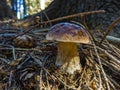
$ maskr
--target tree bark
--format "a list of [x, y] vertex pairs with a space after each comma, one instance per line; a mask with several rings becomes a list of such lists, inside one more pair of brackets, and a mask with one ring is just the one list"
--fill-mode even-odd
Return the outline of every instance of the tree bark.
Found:
[[[86, 21], [90, 29], [91, 28], [99, 27], [104, 30], [112, 23], [110, 22], [113, 22], [116, 18], [120, 17], [120, 4], [119, 0], [55, 0], [44, 10], [50, 19], [54, 19], [56, 18], [65, 16], [78, 13], [88, 11], [100, 10], [104, 10], [107, 12], [104, 14], [95, 14], [86, 16]], [[118, 26], [114, 28], [114, 32], [120, 37], [120, 25], [118, 25]], [[73, 18], [69, 20], [61, 20], [64, 21], [68, 21], [72, 20], [76, 21], [81, 22], [81, 18], [79, 17], [75, 17], [77, 18]], [[115, 30], [116, 29], [118, 30]]]
[[3, 20], [5, 18], [13, 18], [12, 10], [10, 8], [9, 4], [7, 4], [11, 2], [9, 1], [10, 2], [6, 2], [9, 0], [0, 0], [0, 19]]

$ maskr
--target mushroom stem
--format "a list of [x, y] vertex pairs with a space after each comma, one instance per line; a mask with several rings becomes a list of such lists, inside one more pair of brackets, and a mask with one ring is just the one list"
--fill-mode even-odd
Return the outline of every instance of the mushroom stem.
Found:
[[64, 71], [68, 72], [68, 73], [72, 74], [75, 72], [73, 71], [80, 70], [81, 66], [80, 63], [79, 52], [78, 54], [77, 44], [76, 43], [68, 42], [59, 42], [58, 45], [58, 53], [56, 63], [57, 66], [61, 66], [61, 69]]

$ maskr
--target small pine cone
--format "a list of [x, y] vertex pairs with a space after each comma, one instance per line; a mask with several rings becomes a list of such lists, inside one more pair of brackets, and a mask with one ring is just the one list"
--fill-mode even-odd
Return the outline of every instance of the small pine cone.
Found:
[[23, 36], [19, 36], [15, 39], [14, 40], [14, 44], [16, 47], [25, 48], [34, 48], [36, 46], [36, 42], [31, 36], [27, 35], [21, 35]]

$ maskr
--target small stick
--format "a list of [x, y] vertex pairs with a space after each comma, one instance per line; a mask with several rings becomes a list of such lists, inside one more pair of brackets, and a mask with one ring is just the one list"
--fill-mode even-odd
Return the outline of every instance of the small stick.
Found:
[[[45, 11], [43, 11], [43, 13], [46, 17], [48, 21], [50, 20]], [[51, 21], [50, 23], [49, 23], [51, 27], [52, 25]]]
[[115, 57], [111, 54], [105, 50], [97, 46], [96, 48], [103, 52], [107, 55], [109, 56], [107, 57], [109, 57], [115, 62], [120, 65], [120, 61]]
[[41, 68], [40, 74], [39, 77], [40, 75], [39, 82], [39, 90], [42, 90], [42, 79], [43, 69]]
[[100, 57], [98, 54], [98, 51], [96, 46], [94, 42], [93, 44], [94, 48], [98, 61], [103, 75], [106, 82], [107, 88], [109, 90], [110, 90], [110, 85], [109, 87], [108, 79], [104, 70], [101, 62]]
[[14, 60], [16, 60], [16, 57], [15, 50], [14, 46], [10, 45], [8, 45], [0, 44], [0, 46], [10, 47], [12, 50], [12, 52]]
[[10, 61], [0, 57], [0, 60], [5, 62], [6, 64], [10, 64]]
[[[105, 40], [107, 45], [109, 46], [107, 46], [106, 47], [110, 46], [108, 47], [112, 48], [110, 49], [113, 50], [116, 54], [116, 55], [120, 57], [120, 52], [117, 51], [119, 50], [115, 50], [115, 45], [114, 48], [112, 44], [108, 42], [108, 40]], [[103, 38], [103, 35], [101, 31], [98, 31], [98, 32]], [[104, 47], [105, 45], [106, 44], [103, 45]], [[108, 35], [106, 38], [107, 39]], [[118, 41], [118, 40], [117, 39], [117, 41]], [[120, 41], [119, 42], [120, 44]]]
[[[96, 46], [94, 41], [91, 35], [90, 36], [90, 37], [92, 41], [93, 46], [96, 56], [98, 60], [99, 65], [102, 72], [104, 78], [106, 82], [106, 86], [108, 90], [110, 90], [110, 86], [109, 85], [107, 76], [102, 65], [102, 63], [99, 55], [98, 52], [97, 46]], [[89, 33], [89, 32], [88, 31], [88, 33]]]
[[111, 31], [115, 25], [119, 22], [120, 22], [120, 17], [118, 18], [114, 21], [113, 21], [111, 25], [110, 24], [107, 30], [107, 31], [104, 36], [100, 42], [100, 46], [101, 45], [103, 41], [104, 41], [106, 37]]
[[58, 18], [52, 20], [40, 22], [40, 23], [33, 26], [32, 26], [25, 31], [21, 33], [10, 39], [10, 40], [16, 38], [16, 37], [21, 36], [27, 33], [36, 27], [40, 25], [49, 23], [58, 21], [70, 18], [77, 17], [78, 16], [82, 16], [92, 14], [101, 13], [105, 13], [105, 10], [99, 10], [95, 11], [92, 11], [80, 13], [66, 16]]
[[106, 36], [106, 39], [110, 42], [111, 42], [115, 45], [120, 45], [120, 38], [119, 38], [112, 36], [108, 36], [110, 35]]
[[105, 10], [99, 10], [95, 11], [92, 11], [80, 13], [66, 16], [54, 19], [53, 20], [45, 21], [39, 24], [44, 24], [52, 22], [54, 22], [66, 19], [75, 17], [79, 16], [83, 16], [91, 14], [101, 13], [105, 13]]

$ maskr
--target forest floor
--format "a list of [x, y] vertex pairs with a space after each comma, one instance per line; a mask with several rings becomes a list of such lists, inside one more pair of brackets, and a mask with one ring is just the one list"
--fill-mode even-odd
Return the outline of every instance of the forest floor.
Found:
[[[89, 45], [82, 45], [78, 44], [79, 52], [82, 62], [82, 71], [76, 71], [73, 76], [60, 70], [55, 64], [57, 52], [57, 43], [56, 41], [52, 42], [47, 41], [46, 39], [46, 35], [50, 28], [45, 25], [47, 24], [39, 25], [38, 26], [38, 22], [33, 20], [31, 21], [25, 21], [25, 23], [21, 22], [10, 22], [0, 23], [1, 28], [0, 29], [0, 90], [119, 90], [120, 88], [120, 54], [119, 43], [118, 45], [111, 41], [110, 43], [107, 39], [107, 36], [109, 32], [108, 28], [108, 33], [98, 29], [99, 30], [92, 31], [90, 30], [86, 31], [90, 34], [91, 42], [93, 42]], [[15, 38], [24, 36], [25, 35], [32, 37], [32, 39], [31, 39], [27, 37], [27, 39], [17, 39]], [[110, 29], [115, 25], [111, 25]], [[119, 42], [119, 37], [117, 42], [118, 44]], [[76, 23], [79, 24], [79, 22]]]

